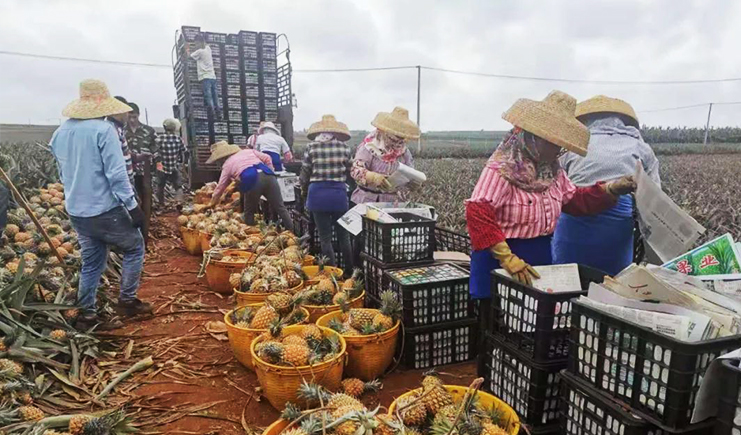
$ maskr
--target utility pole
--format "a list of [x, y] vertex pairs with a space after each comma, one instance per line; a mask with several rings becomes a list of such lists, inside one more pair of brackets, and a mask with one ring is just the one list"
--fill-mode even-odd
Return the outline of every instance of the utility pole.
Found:
[[[417, 71], [417, 125], [420, 129], [420, 133], [421, 132], [420, 115], [420, 109], [421, 87], [421, 65], [416, 65]], [[418, 154], [421, 154], [421, 133], [419, 139], [418, 137], [418, 143], [417, 150]]]
[[706, 129], [704, 137], [704, 146], [706, 146], [708, 142], [709, 134], [709, 127], [713, 103], [709, 103], [708, 117], [707, 118]]
[[147, 108], [145, 106], [145, 122], [148, 126], [149, 125], [148, 114]]

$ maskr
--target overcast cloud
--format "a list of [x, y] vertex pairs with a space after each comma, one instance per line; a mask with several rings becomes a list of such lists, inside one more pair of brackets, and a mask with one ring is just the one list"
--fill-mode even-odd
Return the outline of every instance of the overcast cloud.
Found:
[[[683, 80], [740, 77], [741, 1], [672, 0], [566, 1], [525, 0], [509, 1], [482, 0], [418, 1], [388, 0], [266, 0], [230, 1], [202, 0], [105, 2], [76, 0], [0, 0], [0, 50], [148, 63], [170, 63], [176, 30], [182, 25], [199, 25], [203, 30], [230, 33], [244, 29], [288, 34], [293, 68], [300, 69], [419, 65], [504, 74], [600, 80]], [[627, 99], [638, 111], [642, 122], [653, 125], [704, 125], [706, 107], [646, 114], [640, 111], [710, 102], [741, 101], [741, 82], [694, 85], [650, 86], [616, 86], [507, 80], [422, 71], [422, 130], [468, 130], [508, 128], [500, 115], [519, 97], [541, 99], [552, 89], [564, 90], [581, 100], [600, 93]], [[86, 77], [103, 79], [114, 94], [121, 94], [147, 109], [151, 125], [170, 115], [175, 93], [171, 69], [132, 67], [25, 58], [0, 55], [0, 122], [58, 123], [64, 106], [76, 96], [78, 82]], [[352, 73], [294, 73], [293, 84], [298, 103], [294, 126], [301, 130], [325, 113], [332, 113], [354, 129], [367, 129], [376, 112], [400, 105], [408, 108], [413, 119], [416, 115], [416, 70]], [[741, 105], [714, 107], [713, 125], [739, 125]]]

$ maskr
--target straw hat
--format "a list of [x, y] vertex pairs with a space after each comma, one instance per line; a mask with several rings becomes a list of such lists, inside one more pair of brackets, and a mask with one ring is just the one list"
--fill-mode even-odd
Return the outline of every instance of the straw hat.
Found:
[[280, 135], [281, 133], [278, 129], [274, 124], [273, 122], [267, 121], [269, 122], [264, 122], [260, 124], [260, 126], [258, 130], [258, 134], [262, 134], [263, 133], [265, 129], [270, 129]]
[[634, 122], [633, 126], [639, 129], [639, 122], [636, 113], [630, 104], [620, 99], [608, 97], [603, 95], [598, 95], [582, 102], [577, 105], [575, 113], [576, 117], [580, 117], [585, 115], [597, 113], [615, 113], [624, 115], [630, 118]]
[[211, 155], [208, 159], [205, 164], [209, 164], [213, 163], [218, 160], [228, 157], [242, 150], [240, 147], [236, 145], [230, 144], [225, 141], [220, 141], [211, 145]]
[[172, 118], [168, 118], [163, 121], [163, 126], [165, 130], [172, 131], [177, 131], [181, 128], [181, 124], [179, 120]]
[[382, 131], [386, 132], [405, 139], [416, 139], [420, 137], [421, 133], [419, 127], [409, 119], [409, 110], [396, 106], [391, 113], [383, 112], [378, 113], [375, 118], [371, 123], [375, 127]]
[[528, 99], [520, 99], [514, 103], [512, 107], [502, 115], [504, 119], [517, 127], [582, 156], [586, 155], [590, 135], [588, 129], [575, 118], [576, 101], [573, 97], [560, 91], [554, 90], [543, 101], [536, 101]]
[[81, 82], [79, 88], [80, 98], [67, 105], [62, 112], [63, 116], [75, 119], [91, 119], [126, 113], [132, 110], [130, 106], [112, 97], [111, 96], [105, 83], [101, 81], [93, 79], [89, 79]]
[[311, 125], [308, 131], [307, 136], [309, 140], [313, 140], [319, 133], [334, 133], [337, 139], [344, 142], [350, 139], [351, 135], [347, 126], [343, 123], [337, 121], [334, 115], [328, 114], [322, 116], [322, 120]]

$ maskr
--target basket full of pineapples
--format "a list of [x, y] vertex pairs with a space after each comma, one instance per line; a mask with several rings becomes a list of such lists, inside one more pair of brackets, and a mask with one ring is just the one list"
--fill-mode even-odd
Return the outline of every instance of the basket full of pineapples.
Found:
[[[364, 284], [360, 276], [360, 271], [356, 269], [348, 280], [341, 281], [341, 270], [339, 276], [335, 273], [334, 269], [323, 265], [325, 258], [318, 258], [318, 272], [312, 278], [307, 274], [308, 280], [302, 292], [305, 307], [310, 311], [310, 322], [315, 322], [322, 316], [328, 313], [340, 310], [342, 304], [346, 304], [353, 309], [363, 307], [365, 295]], [[304, 271], [308, 268], [304, 267]]]
[[287, 402], [299, 403], [303, 406], [309, 406], [305, 401], [301, 401], [297, 394], [299, 388], [306, 379], [316, 379], [321, 386], [332, 391], [340, 389], [346, 358], [346, 341], [337, 333], [329, 329], [310, 324], [272, 328], [252, 341], [251, 356], [258, 379], [266, 397], [274, 408], [283, 409]]
[[479, 378], [470, 387], [451, 385], [444, 385], [441, 379], [433, 373], [423, 377], [422, 387], [404, 394], [396, 398], [389, 408], [388, 417], [419, 433], [428, 433], [434, 435], [456, 434], [461, 435], [515, 435], [519, 433], [520, 425], [519, 417], [511, 407], [493, 395], [477, 390], [483, 379]]
[[231, 348], [237, 360], [244, 366], [250, 370], [254, 370], [251, 354], [251, 343], [255, 338], [273, 328], [306, 323], [308, 319], [308, 311], [300, 306], [300, 299], [285, 293], [276, 293], [270, 295], [264, 303], [256, 303], [237, 308], [228, 312], [224, 317], [224, 321], [227, 326], [227, 332]]
[[341, 310], [326, 314], [317, 320], [317, 325], [329, 328], [339, 333], [347, 341], [348, 362], [345, 372], [346, 376], [354, 377], [364, 380], [369, 381], [382, 375], [391, 364], [397, 348], [400, 326], [401, 305], [395, 293], [388, 291], [381, 293], [381, 304], [379, 309], [355, 308], [350, 308], [346, 302], [341, 304]]
[[229, 249], [223, 250], [215, 250], [204, 252], [205, 272], [206, 278], [209, 288], [221, 294], [232, 294], [232, 287], [230, 281], [230, 276], [234, 273], [238, 273], [244, 269], [247, 265], [255, 261], [255, 254], [249, 252]]
[[302, 289], [304, 282], [300, 263], [295, 263], [281, 256], [259, 256], [253, 264], [249, 265], [239, 273], [232, 273], [229, 278], [230, 286], [233, 290], [237, 306], [240, 306], [263, 301], [270, 295], [276, 293], [287, 293], [291, 295], [295, 294]]

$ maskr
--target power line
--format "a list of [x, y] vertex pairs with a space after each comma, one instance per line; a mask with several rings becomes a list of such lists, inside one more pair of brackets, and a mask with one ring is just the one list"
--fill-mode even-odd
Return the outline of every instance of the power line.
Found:
[[701, 107], [705, 107], [711, 104], [716, 105], [736, 105], [741, 104], [741, 101], [737, 102], [723, 102], [703, 103], [684, 106], [671, 107], [667, 108], [654, 109], [638, 111], [640, 113], [650, 113], [670, 111]]
[[[591, 84], [612, 85], [676, 85], [699, 84], [734, 82], [741, 81], [741, 77], [714, 79], [690, 80], [631, 81], [575, 79], [548, 77], [525, 76], [477, 72], [425, 66], [419, 66], [422, 69], [439, 72], [482, 77], [515, 80], [550, 82]], [[155, 68], [166, 68], [171, 69], [172, 65], [165, 64], [108, 60], [38, 54], [0, 50], [0, 55], [5, 55], [52, 60], [70, 61], [127, 66], [135, 66]], [[404, 65], [402, 66], [355, 68], [300, 69], [294, 69], [293, 72], [300, 73], [330, 73], [353, 72], [380, 71], [416, 69], [417, 66]]]

